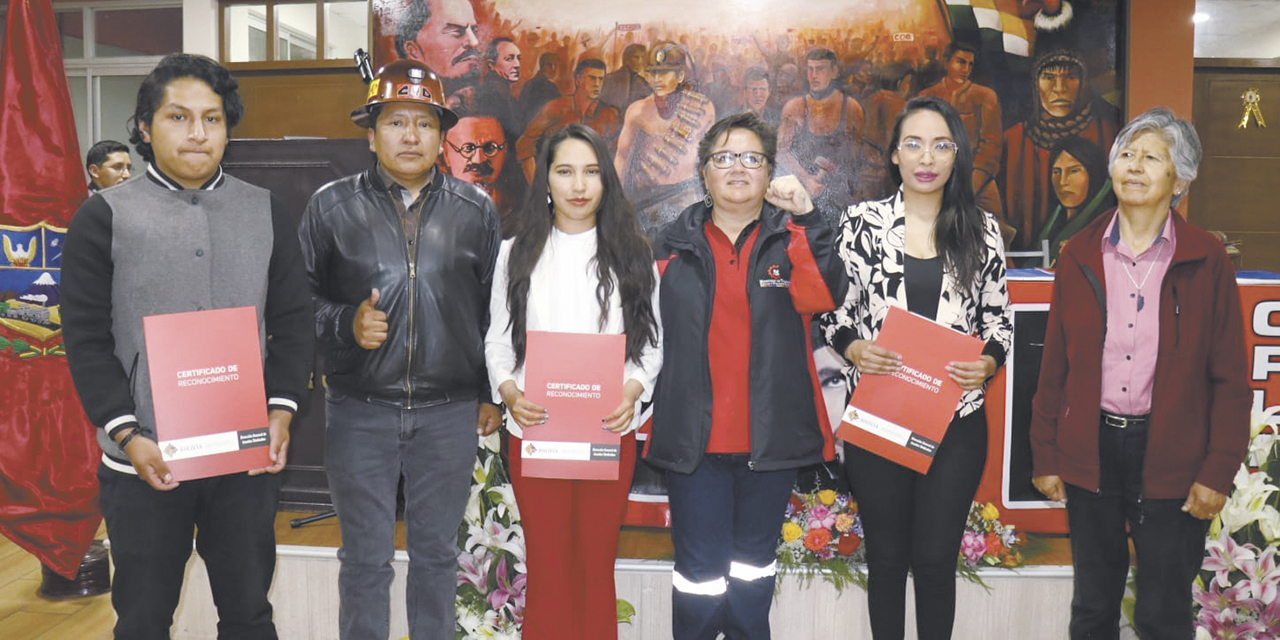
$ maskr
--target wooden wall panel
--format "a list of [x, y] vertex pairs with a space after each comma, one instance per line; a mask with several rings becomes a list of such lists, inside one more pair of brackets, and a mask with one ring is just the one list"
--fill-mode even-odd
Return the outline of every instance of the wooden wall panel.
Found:
[[[300, 220], [307, 201], [317, 188], [333, 180], [365, 169], [373, 164], [366, 139], [339, 140], [232, 140], [224, 157], [223, 166], [228, 173], [248, 182], [271, 190], [296, 222]], [[322, 355], [318, 353], [313, 368], [313, 390], [302, 402], [291, 426], [291, 438], [286, 469], [282, 473], [281, 504], [285, 508], [328, 510], [331, 504], [324, 467], [324, 442], [325, 416], [324, 393], [320, 383], [325, 368]]]
[[266, 73], [241, 71], [235, 73], [246, 108], [245, 116], [233, 132], [236, 138], [279, 138], [287, 136], [311, 136], [329, 138], [365, 138], [365, 132], [350, 121], [350, 112], [365, 101], [367, 88], [353, 67], [334, 70], [313, 70]]
[[[1280, 237], [1280, 202], [1274, 195], [1280, 172], [1280, 69], [1230, 69], [1196, 68], [1194, 99], [1194, 121], [1204, 152], [1199, 174], [1189, 193], [1189, 217], [1198, 227], [1225, 232], [1230, 240], [1241, 240], [1241, 268], [1280, 271], [1280, 251], [1276, 248]], [[1261, 108], [1269, 126], [1263, 129], [1251, 120], [1247, 129], [1237, 128], [1243, 112], [1241, 96], [1250, 87], [1256, 87], [1262, 95]]]

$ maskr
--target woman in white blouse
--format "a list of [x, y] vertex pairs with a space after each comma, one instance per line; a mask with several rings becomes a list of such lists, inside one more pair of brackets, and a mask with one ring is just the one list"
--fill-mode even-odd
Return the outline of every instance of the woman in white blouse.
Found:
[[639, 404], [650, 397], [662, 360], [656, 270], [650, 245], [642, 232], [633, 208], [625, 199], [606, 144], [594, 130], [573, 123], [547, 137], [539, 148], [529, 201], [508, 220], [512, 237], [502, 243], [496, 265], [490, 305], [490, 325], [486, 339], [486, 360], [495, 395], [507, 408], [510, 451], [519, 451], [524, 432], [534, 433], [547, 417], [546, 410], [523, 397], [526, 332], [533, 331], [626, 335], [624, 399], [610, 414], [601, 416], [602, 428], [623, 434], [619, 478], [615, 481], [543, 479], [523, 476], [519, 454], [511, 456], [513, 485], [524, 529], [528, 578], [523, 630], [524, 640], [607, 639], [617, 638], [614, 561], [636, 454], [634, 431], [640, 424]]

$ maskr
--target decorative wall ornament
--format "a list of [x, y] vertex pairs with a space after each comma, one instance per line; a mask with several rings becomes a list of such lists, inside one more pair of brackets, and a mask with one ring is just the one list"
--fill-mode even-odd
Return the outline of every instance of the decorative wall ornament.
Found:
[[1247, 128], [1250, 117], [1252, 116], [1260, 128], [1265, 128], [1266, 124], [1260, 108], [1261, 95], [1256, 87], [1251, 87], [1241, 95], [1244, 110], [1240, 121], [1236, 128], [1243, 129]]

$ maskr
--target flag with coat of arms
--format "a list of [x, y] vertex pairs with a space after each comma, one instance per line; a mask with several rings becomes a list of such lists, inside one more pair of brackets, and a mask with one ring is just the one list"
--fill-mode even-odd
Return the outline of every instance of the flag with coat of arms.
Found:
[[62, 349], [59, 295], [61, 252], [66, 225], [87, 194], [58, 31], [51, 0], [10, 0], [0, 72], [0, 177], [0, 353], [0, 532], [63, 576], [73, 579], [101, 521], [95, 472], [100, 455], [93, 428], [80, 407]]

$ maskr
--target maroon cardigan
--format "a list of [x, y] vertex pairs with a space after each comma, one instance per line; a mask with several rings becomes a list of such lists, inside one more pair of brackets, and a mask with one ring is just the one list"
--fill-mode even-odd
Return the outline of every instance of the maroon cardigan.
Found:
[[[1240, 298], [1232, 266], [1220, 242], [1172, 212], [1177, 247], [1160, 289], [1160, 333], [1152, 397], [1152, 408], [1143, 478], [1143, 497], [1150, 499], [1183, 499], [1195, 482], [1227, 495], [1248, 447], [1251, 402]], [[1071, 238], [1059, 258], [1037, 393], [1033, 403], [1031, 431], [1034, 476], [1057, 475], [1066, 482], [1095, 492], [1099, 485], [1099, 425], [1102, 351], [1106, 327], [1105, 280], [1101, 249], [1102, 237], [1114, 216], [1108, 212]]]

